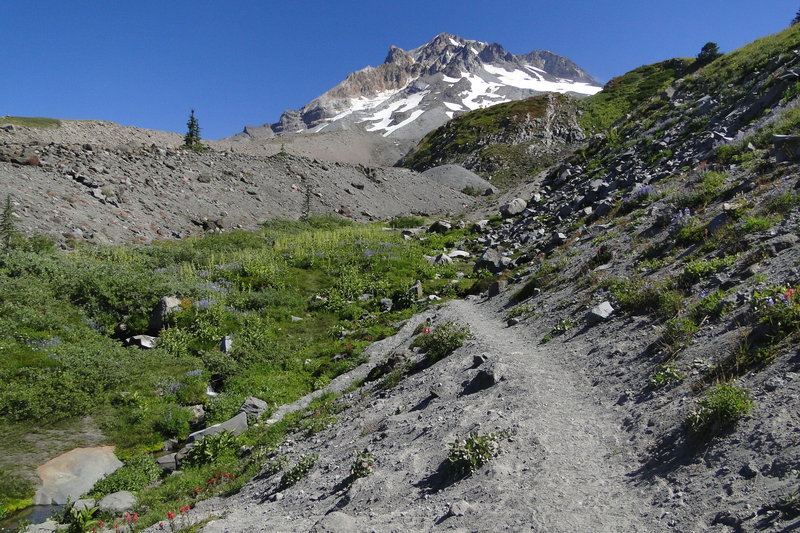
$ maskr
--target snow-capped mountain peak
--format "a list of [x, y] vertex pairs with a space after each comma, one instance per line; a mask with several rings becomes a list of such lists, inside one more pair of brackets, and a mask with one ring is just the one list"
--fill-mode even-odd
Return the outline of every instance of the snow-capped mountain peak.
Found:
[[428, 43], [408, 51], [392, 45], [383, 63], [377, 67], [367, 67], [350, 74], [339, 84], [297, 111], [285, 111], [277, 123], [254, 128], [245, 128], [244, 135], [255, 137], [269, 137], [283, 134], [346, 130], [359, 128], [387, 137], [403, 140], [416, 140], [460, 113], [546, 92], [573, 93], [579, 95], [594, 94], [602, 88], [597, 81], [568, 59], [548, 51], [536, 51], [523, 55], [512, 55], [500, 45], [465, 39], [455, 35], [441, 33]]

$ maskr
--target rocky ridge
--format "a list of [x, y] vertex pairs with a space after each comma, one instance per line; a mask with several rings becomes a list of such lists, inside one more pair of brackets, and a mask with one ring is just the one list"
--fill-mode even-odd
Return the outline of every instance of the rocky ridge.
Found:
[[253, 228], [268, 218], [296, 219], [308, 215], [336, 214], [358, 220], [379, 220], [410, 213], [427, 214], [460, 210], [474, 199], [413, 171], [330, 162], [283, 154], [268, 156], [252, 155], [220, 145], [203, 154], [179, 149], [181, 138], [178, 134], [141, 130], [98, 121], [61, 121], [61, 126], [53, 129], [8, 128], [0, 130], [0, 196], [12, 195], [18, 217], [19, 230], [99, 243], [142, 242], [238, 228]]
[[337, 131], [362, 128], [377, 135], [391, 138], [404, 145], [418, 141], [425, 134], [462, 112], [547, 92], [567, 92], [577, 94], [592, 94], [600, 90], [596, 80], [568, 59], [548, 51], [536, 51], [523, 55], [512, 55], [499, 45], [464, 39], [457, 36], [442, 33], [424, 46], [408, 51], [392, 46], [383, 64], [351, 73], [344, 81], [297, 111], [285, 111], [277, 123], [258, 127], [247, 127], [235, 139], [265, 139], [278, 135]]

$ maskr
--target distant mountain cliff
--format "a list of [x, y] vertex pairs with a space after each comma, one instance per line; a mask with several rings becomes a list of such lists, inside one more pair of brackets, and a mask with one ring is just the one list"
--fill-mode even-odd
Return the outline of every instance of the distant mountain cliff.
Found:
[[350, 74], [341, 83], [299, 109], [285, 111], [277, 123], [245, 128], [237, 137], [261, 139], [286, 134], [325, 132], [360, 129], [398, 140], [418, 140], [453, 117], [468, 111], [548, 92], [571, 93], [579, 95], [595, 94], [602, 88], [595, 79], [567, 58], [548, 51], [536, 51], [522, 55], [511, 54], [500, 45], [465, 39], [442, 32], [426, 45], [407, 51], [392, 45], [385, 60], [379, 67], [368, 67]]

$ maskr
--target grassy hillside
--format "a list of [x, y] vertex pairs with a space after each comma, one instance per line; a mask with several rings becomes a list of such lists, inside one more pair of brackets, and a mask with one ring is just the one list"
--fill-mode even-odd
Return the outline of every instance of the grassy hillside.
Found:
[[506, 132], [516, 124], [529, 118], [539, 118], [544, 116], [548, 101], [547, 96], [538, 96], [523, 100], [510, 102], [472, 111], [455, 118], [425, 136], [418, 145], [403, 161], [403, 166], [420, 171], [442, 164], [442, 158], [457, 159], [482, 147], [491, 135]]
[[61, 124], [60, 120], [51, 118], [35, 117], [5, 116], [0, 117], [0, 124], [11, 124], [16, 126], [40, 129], [45, 129], [58, 128]]
[[[26, 434], [36, 428], [65, 427], [90, 414], [123, 459], [160, 449], [166, 438], [184, 439], [190, 431], [190, 405], [204, 405], [208, 425], [234, 416], [246, 396], [256, 396], [274, 405], [290, 402], [328, 383], [334, 377], [361, 364], [363, 347], [396, 331], [389, 325], [409, 316], [417, 306], [407, 290], [417, 280], [423, 280], [426, 293], [454, 295], [470, 288], [471, 278], [451, 283], [459, 269], [453, 265], [431, 266], [422, 255], [442, 252], [465, 234], [464, 230], [409, 243], [395, 231], [323, 217], [305, 222], [271, 222], [258, 232], [236, 232], [146, 246], [80, 247], [69, 253], [55, 250], [46, 239], [17, 239], [14, 248], [0, 254], [0, 398], [0, 448], [4, 450], [0, 472], [0, 504], [10, 507], [31, 494], [31, 471], [38, 465], [25, 463]], [[169, 315], [154, 350], [123, 346], [122, 339], [147, 332], [150, 312], [162, 296], [180, 297], [182, 309]], [[251, 434], [242, 441], [255, 445], [280, 438], [272, 432], [267, 436]], [[228, 334], [234, 339], [228, 355], [219, 350], [220, 339]], [[393, 298], [393, 310], [385, 311], [379, 299]], [[209, 385], [220, 393], [214, 399], [205, 394]]]
[[601, 92], [588, 97], [580, 102], [580, 106], [582, 113], [579, 120], [582, 127], [587, 134], [596, 133], [605, 130], [632, 110], [656, 94], [662, 91], [673, 82], [687, 72], [694, 60], [690, 59], [672, 59], [665, 61], [640, 67], [609, 81]]

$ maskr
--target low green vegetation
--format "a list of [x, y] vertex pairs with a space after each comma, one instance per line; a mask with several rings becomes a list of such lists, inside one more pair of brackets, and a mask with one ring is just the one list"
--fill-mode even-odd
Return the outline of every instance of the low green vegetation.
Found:
[[308, 475], [315, 465], [318, 459], [316, 454], [301, 456], [296, 465], [284, 473], [280, 481], [280, 487], [283, 489], [289, 488]]
[[628, 113], [660, 92], [685, 73], [693, 60], [687, 59], [673, 59], [640, 67], [609, 81], [601, 92], [580, 101], [580, 107], [583, 112], [579, 119], [582, 129], [588, 134], [600, 132], [605, 130]]
[[[475, 281], [469, 275], [453, 286], [459, 265], [432, 265], [423, 258], [451, 248], [468, 233], [466, 229], [406, 242], [400, 234], [374, 225], [359, 225], [336, 218], [312, 218], [304, 222], [274, 221], [255, 232], [240, 231], [142, 246], [79, 247], [68, 253], [55, 250], [52, 243], [39, 238], [23, 239], [0, 258], [0, 405], [0, 428], [24, 434], [25, 429], [65, 423], [90, 413], [127, 465], [107, 483], [134, 486], [150, 474], [136, 460], [148, 462], [141, 454], [161, 449], [166, 438], [182, 439], [197, 428], [189, 407], [203, 405], [208, 425], [235, 415], [246, 396], [256, 396], [275, 406], [296, 400], [363, 362], [363, 348], [395, 332], [394, 324], [410, 316], [420, 305], [409, 289], [420, 279], [426, 292], [440, 290], [443, 297], [465, 290]], [[239, 466], [238, 444], [268, 448], [293, 429], [312, 435], [334, 422], [340, 405], [327, 395], [314, 404], [317, 413], [304, 419], [252, 430], [234, 441], [223, 435], [202, 439], [188, 459], [183, 479], [194, 479], [222, 467], [239, 476], [249, 476], [250, 466]], [[0, 478], [0, 501], [6, 510], [32, 495], [32, 485], [21, 483], [22, 466]], [[151, 313], [162, 297], [175, 296], [180, 305], [166, 316], [159, 331], [150, 330]], [[428, 348], [431, 357], [441, 357], [463, 333], [445, 327]], [[125, 339], [142, 334], [157, 334], [156, 347], [148, 350], [126, 345]], [[184, 490], [182, 483], [168, 479], [155, 491]], [[392, 298], [393, 308], [387, 312], [379, 300]], [[220, 348], [224, 336], [231, 342], [227, 353]], [[217, 395], [205, 394], [210, 387]], [[111, 489], [96, 487], [98, 493]]]
[[115, 492], [122, 491], [138, 492], [161, 478], [162, 470], [151, 455], [142, 455], [126, 460], [123, 466], [111, 474], [95, 483], [88, 496], [97, 500]]
[[413, 347], [419, 347], [424, 351], [426, 359], [430, 362], [438, 361], [449, 355], [464, 344], [464, 341], [470, 337], [471, 333], [468, 327], [451, 322], [446, 322], [436, 326], [428, 332], [421, 332], [414, 340], [411, 345]]
[[0, 117], [0, 124], [11, 124], [16, 126], [39, 129], [53, 129], [61, 126], [61, 121], [57, 119], [38, 117], [2, 116], [4, 117]]
[[488, 433], [484, 434], [472, 433], [463, 439], [457, 439], [451, 443], [447, 461], [449, 473], [456, 478], [468, 476], [497, 456], [501, 453], [500, 442], [507, 435], [503, 433]]
[[548, 104], [547, 94], [520, 101], [515, 101], [496, 105], [483, 109], [471, 111], [453, 119], [444, 125], [429, 133], [422, 139], [415, 149], [404, 158], [403, 166], [421, 171], [443, 163], [439, 159], [444, 153], [451, 157], [471, 152], [479, 147], [479, 142], [493, 133], [503, 133], [512, 123], [524, 121], [529, 117], [543, 117]]
[[745, 390], [728, 383], [722, 383], [710, 389], [697, 403], [697, 408], [690, 413], [687, 419], [689, 426], [697, 432], [705, 436], [713, 436], [733, 427], [737, 421], [749, 413], [754, 405]]
[[376, 462], [376, 457], [366, 450], [356, 451], [350, 470], [350, 475], [352, 479], [356, 479], [364, 477], [370, 474], [374, 470]]

